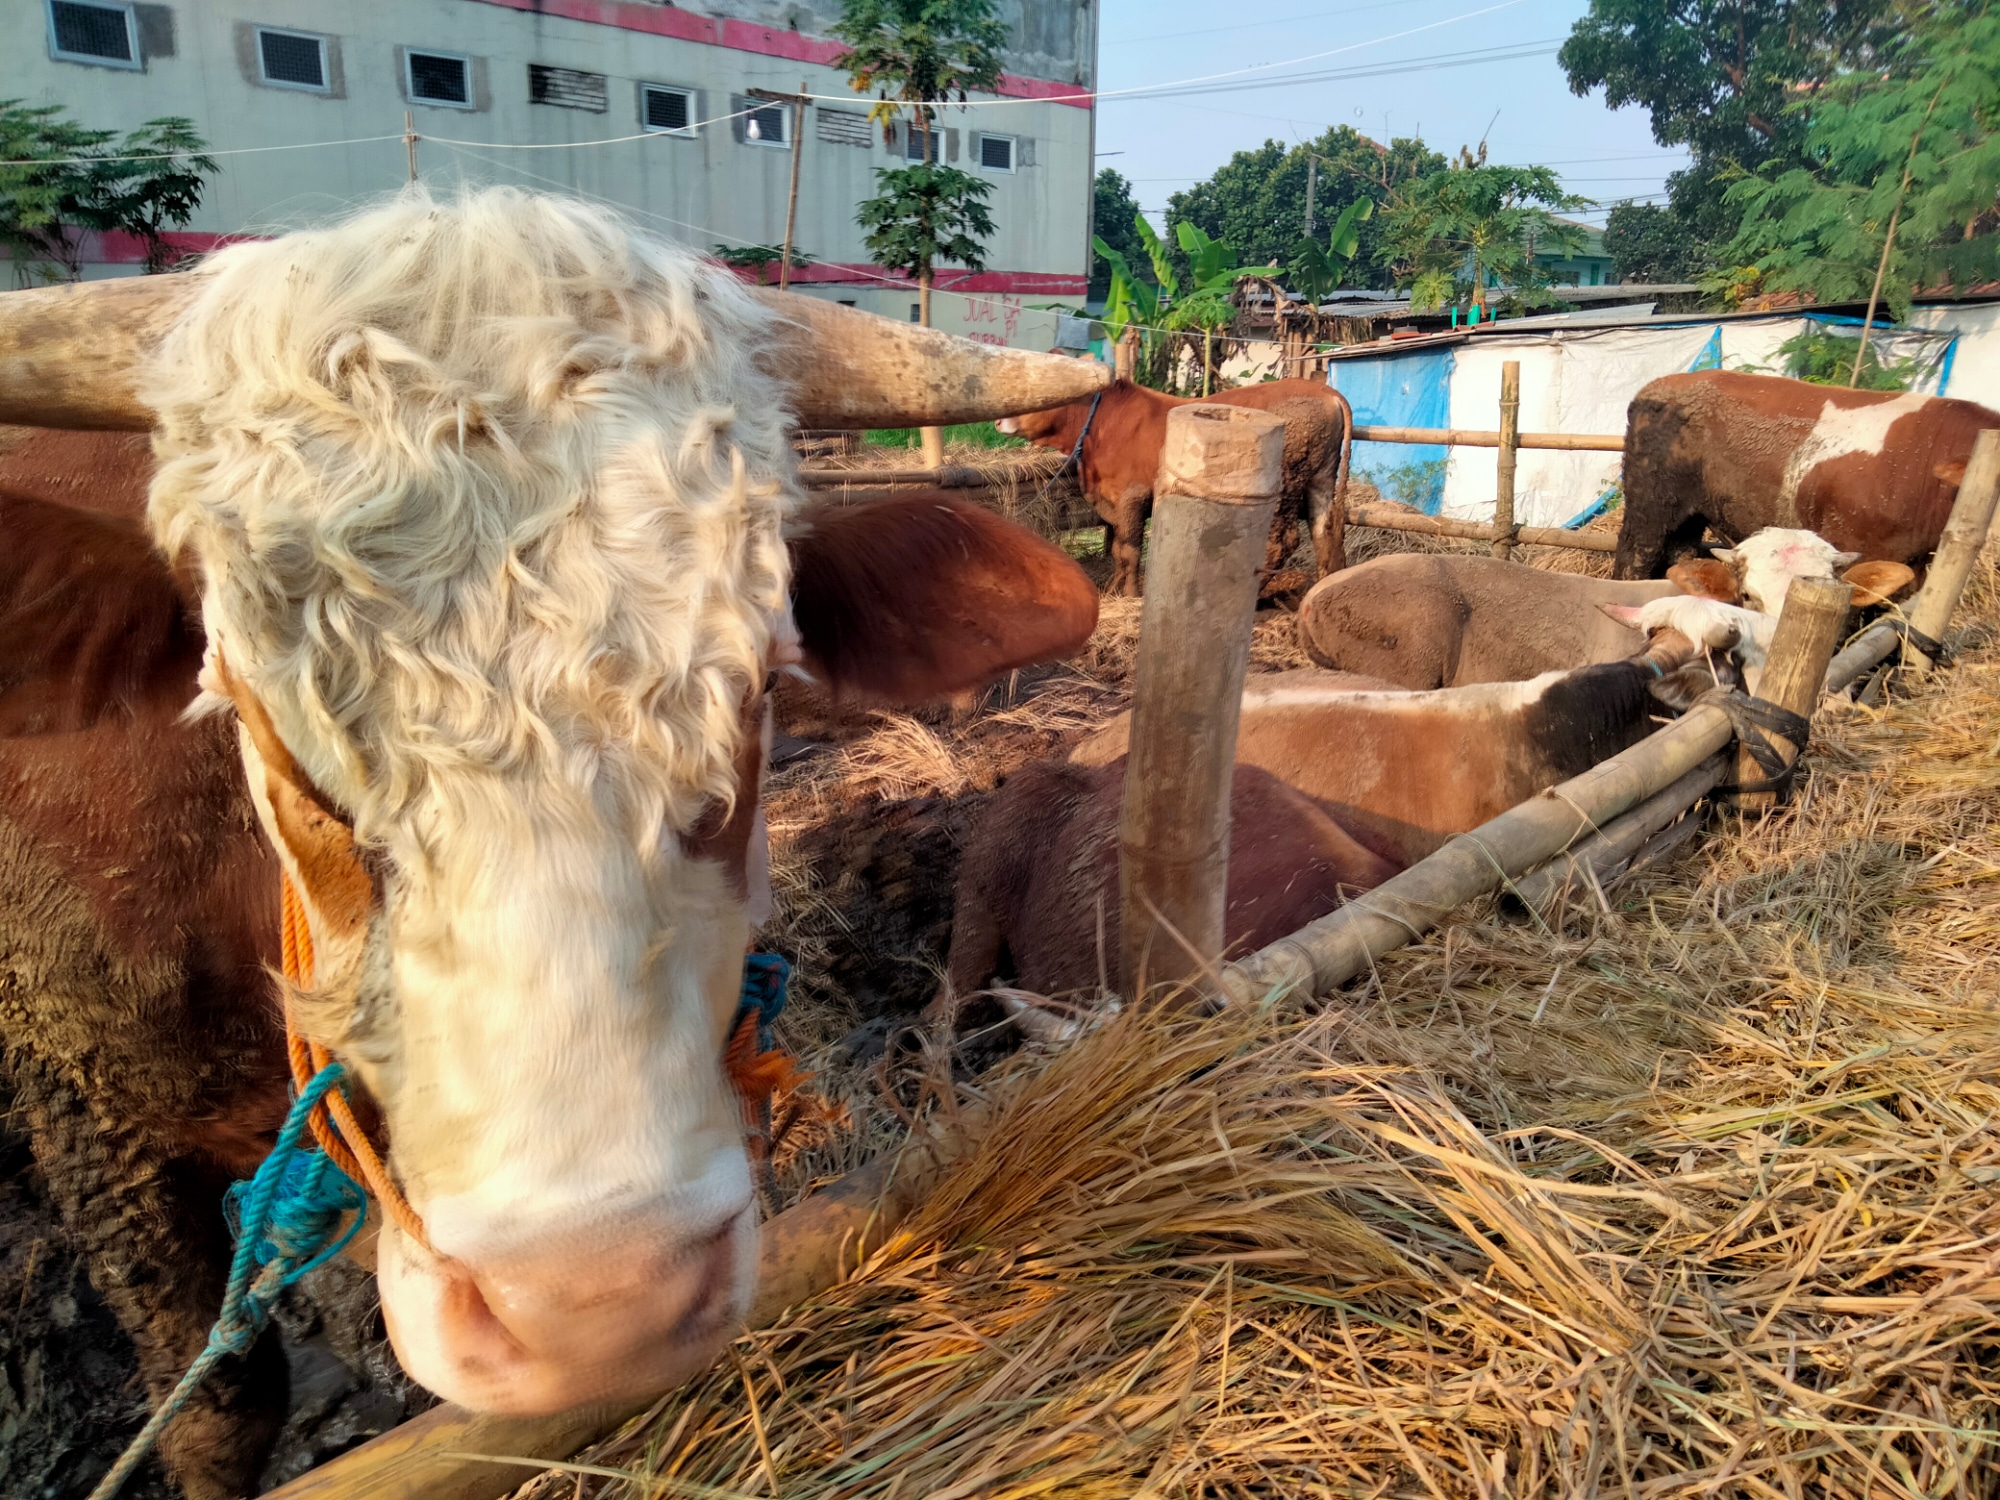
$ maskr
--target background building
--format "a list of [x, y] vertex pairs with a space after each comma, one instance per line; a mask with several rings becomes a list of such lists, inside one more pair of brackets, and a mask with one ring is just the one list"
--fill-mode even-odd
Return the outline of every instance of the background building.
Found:
[[[815, 262], [793, 278], [798, 288], [896, 317], [912, 317], [916, 290], [869, 263], [854, 207], [875, 191], [874, 172], [917, 157], [907, 129], [875, 126], [833, 62], [844, 49], [823, 34], [839, 13], [838, 0], [713, 0], [699, 8], [608, 0], [223, 0], [12, 0], [11, 46], [0, 50], [0, 97], [60, 105], [86, 126], [125, 130], [162, 115], [191, 118], [221, 165], [183, 244], [202, 250], [226, 235], [267, 233], [323, 217], [403, 184], [409, 172], [404, 113], [414, 122], [418, 170], [427, 183], [504, 182], [576, 193], [621, 205], [658, 232], [703, 250], [782, 241], [791, 173], [793, 110], [758, 93], [815, 94], [805, 111], [795, 244]], [[994, 181], [986, 272], [939, 271], [936, 326], [999, 343], [1049, 348], [1060, 307], [1080, 305], [1086, 285], [1091, 192], [1097, 21], [1094, 0], [999, 0], [1013, 33], [1000, 93], [942, 113], [943, 156]], [[87, 276], [137, 271], [138, 247], [94, 241], [85, 251]]]

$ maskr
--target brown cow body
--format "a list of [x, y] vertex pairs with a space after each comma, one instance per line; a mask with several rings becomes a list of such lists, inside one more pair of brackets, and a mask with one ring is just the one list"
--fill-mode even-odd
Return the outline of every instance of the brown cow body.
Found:
[[[1121, 936], [1116, 833], [1126, 769], [1124, 758], [1092, 767], [1053, 761], [1035, 763], [1012, 776], [990, 804], [959, 872], [948, 965], [953, 991], [961, 995], [978, 990], [1005, 967], [1022, 987], [1044, 995], [1090, 987], [1107, 975], [1115, 984]], [[1257, 767], [1239, 765], [1233, 781], [1224, 938], [1230, 952], [1249, 951], [1273, 941], [1395, 873], [1397, 867], [1357, 843], [1318, 804]]]
[[1917, 563], [1936, 547], [1978, 430], [2000, 426], [2000, 414], [1970, 402], [1944, 398], [1854, 391], [1765, 376], [1710, 371], [1665, 377], [1644, 387], [1630, 406], [1624, 467], [1624, 513], [1615, 561], [1618, 578], [1656, 577], [1675, 554], [1697, 545], [1708, 527], [1737, 542], [1766, 527], [1796, 527], [1816, 532], [1834, 547], [1873, 559]]
[[[278, 959], [278, 866], [246, 791], [236, 725], [225, 715], [185, 721], [205, 643], [188, 598], [133, 520], [80, 512], [36, 498], [0, 495], [0, 960], [0, 1058], [49, 1187], [105, 1295], [136, 1344], [150, 1398], [162, 1398], [201, 1348], [220, 1301], [230, 1247], [219, 1205], [226, 1184], [254, 1172], [283, 1116], [289, 1080], [271, 971]], [[1009, 668], [1075, 650], [1095, 623], [1096, 590], [1061, 552], [975, 507], [930, 495], [805, 517], [794, 545], [796, 609], [805, 664], [827, 684], [863, 696], [907, 701], [945, 696]], [[245, 1360], [226, 1359], [164, 1435], [163, 1454], [189, 1494], [203, 1500], [249, 1493], [285, 1412], [286, 1371], [275, 1339], [262, 1340]]]
[[[1169, 410], [1191, 402], [1120, 380], [1101, 394], [1094, 419], [1089, 401], [1003, 421], [1000, 428], [1067, 456], [1082, 438], [1079, 482], [1108, 529], [1114, 566], [1109, 593], [1138, 594], [1145, 519], [1150, 512]], [[1223, 391], [1200, 400], [1265, 410], [1286, 421], [1282, 489], [1268, 541], [1260, 591], [1266, 596], [1294, 594], [1311, 582], [1286, 569], [1310, 517], [1320, 572], [1333, 572], [1343, 566], [1344, 507], [1341, 494], [1351, 439], [1351, 410], [1339, 392], [1320, 382], [1292, 378]]]

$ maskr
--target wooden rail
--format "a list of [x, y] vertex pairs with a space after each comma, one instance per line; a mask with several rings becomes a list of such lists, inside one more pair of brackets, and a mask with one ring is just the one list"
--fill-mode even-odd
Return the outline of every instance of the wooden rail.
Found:
[[[1436, 429], [1357, 425], [1353, 433], [1354, 440], [1419, 445], [1502, 447], [1499, 430], [1462, 429]], [[1570, 451], [1624, 452], [1623, 435], [1601, 435], [1523, 432], [1518, 434], [1516, 447]]]
[[845, 468], [802, 466], [799, 471], [802, 484], [809, 489], [870, 488], [894, 486], [925, 486], [939, 488], [977, 488], [1006, 484], [1010, 479], [1031, 483], [1046, 480], [1061, 467], [1062, 456], [1051, 454], [1046, 462], [1017, 463], [1001, 468], [982, 468], [970, 465], [948, 465], [936, 468]]
[[[1346, 512], [1349, 525], [1492, 542], [1500, 538], [1501, 530], [1493, 524], [1422, 515], [1389, 504], [1364, 504], [1349, 505]], [[1556, 528], [1523, 526], [1511, 528], [1513, 540], [1522, 545], [1566, 547], [1578, 550], [1609, 552], [1616, 550], [1616, 537], [1607, 534], [1578, 532]]]

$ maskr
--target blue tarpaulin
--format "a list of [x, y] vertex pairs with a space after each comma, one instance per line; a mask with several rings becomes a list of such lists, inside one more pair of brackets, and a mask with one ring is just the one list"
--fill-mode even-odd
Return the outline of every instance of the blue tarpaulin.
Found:
[[[1329, 383], [1344, 394], [1354, 409], [1356, 425], [1437, 428], [1449, 427], [1449, 393], [1454, 354], [1448, 350], [1416, 351], [1374, 359], [1335, 361], [1329, 366]], [[1414, 506], [1426, 514], [1436, 514], [1442, 502], [1448, 449], [1444, 446], [1356, 442], [1352, 453], [1352, 474], [1368, 480], [1386, 498]]]

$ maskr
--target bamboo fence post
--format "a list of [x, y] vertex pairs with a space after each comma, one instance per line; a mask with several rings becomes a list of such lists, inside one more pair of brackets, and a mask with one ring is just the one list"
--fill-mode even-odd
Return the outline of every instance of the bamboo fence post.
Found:
[[1281, 478], [1284, 423], [1268, 414], [1241, 407], [1190, 405], [1169, 412], [1158, 474], [1134, 681], [1131, 735], [1119, 829], [1122, 993], [1135, 998], [1153, 984], [1187, 979], [1222, 952], [1231, 782], [1258, 575]]
[[[1827, 667], [1844, 628], [1853, 587], [1835, 578], [1796, 578], [1787, 590], [1756, 697], [1808, 718], [1823, 692]], [[1786, 796], [1780, 789], [1735, 794], [1735, 805], [1745, 812], [1766, 812], [1778, 806]], [[1736, 760], [1736, 779], [1747, 784], [1768, 778], [1748, 750], [1739, 745]], [[1776, 736], [1776, 749], [1789, 766], [1807, 747], [1790, 742]]]
[[[1905, 615], [1911, 627], [1934, 639], [1941, 639], [1993, 525], [2000, 516], [2000, 430], [1980, 432], [1926, 579]], [[1826, 687], [1829, 692], [1843, 692], [1871, 668], [1894, 653], [1902, 638], [1894, 621], [1879, 620], [1836, 655], [1828, 670]], [[1928, 667], [1928, 657], [1910, 645], [1907, 658]]]
[[1135, 378], [1138, 341], [1139, 336], [1136, 327], [1128, 325], [1117, 342], [1114, 353], [1114, 378], [1131, 382]]
[[779, 286], [782, 291], [788, 289], [793, 251], [798, 198], [805, 109], [809, 82], [802, 79], [800, 91], [793, 99], [793, 133], [788, 204], [780, 264]]
[[1491, 550], [1493, 557], [1510, 559], [1516, 537], [1515, 514], [1515, 488], [1519, 434], [1520, 366], [1519, 361], [1505, 361], [1502, 366], [1498, 441], [1496, 497], [1493, 525], [1496, 532]]

